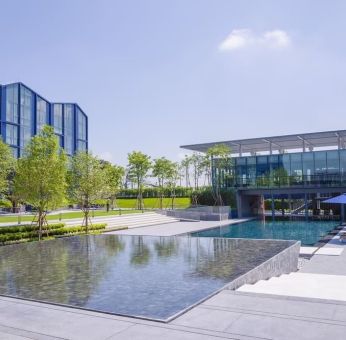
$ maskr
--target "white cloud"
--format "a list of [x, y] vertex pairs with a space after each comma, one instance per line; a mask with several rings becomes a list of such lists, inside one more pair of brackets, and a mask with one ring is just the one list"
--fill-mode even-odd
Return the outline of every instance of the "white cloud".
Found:
[[237, 29], [232, 31], [226, 39], [219, 45], [219, 49], [222, 51], [234, 50], [243, 48], [252, 43], [253, 43], [254, 39], [251, 30], [247, 29]]
[[263, 36], [264, 42], [267, 43], [273, 47], [279, 47], [284, 48], [289, 46], [291, 42], [291, 40], [287, 32], [280, 30], [272, 30], [274, 31], [269, 31], [264, 33]]
[[263, 33], [259, 34], [255, 34], [252, 30], [248, 29], [234, 29], [228, 36], [219, 46], [219, 51], [231, 51], [243, 49], [252, 46], [257, 46], [265, 48], [287, 48], [291, 43], [290, 37], [286, 31], [280, 30], [275, 30], [267, 31]]

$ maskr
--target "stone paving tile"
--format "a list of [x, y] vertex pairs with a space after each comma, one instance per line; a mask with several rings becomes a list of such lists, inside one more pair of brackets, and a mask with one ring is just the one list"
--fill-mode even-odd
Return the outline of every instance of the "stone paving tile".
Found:
[[53, 337], [42, 334], [32, 332], [28, 332], [21, 329], [8, 327], [1, 325], [0, 326], [0, 340], [9, 339], [17, 340], [16, 339], [21, 340], [25, 339], [42, 340], [61, 340], [62, 338]]
[[288, 319], [290, 318], [277, 318], [254, 315], [243, 315], [230, 326], [226, 331], [237, 333], [246, 332], [247, 335], [251, 336], [259, 336], [272, 339], [281, 340], [291, 340], [295, 339], [304, 340], [345, 340], [346, 326], [325, 323], [323, 322], [316, 322]]
[[235, 335], [226, 334], [204, 334], [190, 330], [180, 330], [162, 327], [154, 327], [146, 325], [135, 325], [130, 328], [122, 332], [111, 337], [107, 340], [168, 340], [209, 340], [232, 339], [236, 340], [245, 339], [244, 337], [239, 337]]
[[171, 324], [184, 326], [189, 327], [214, 331], [218, 331], [222, 332], [226, 330], [234, 322], [240, 317], [239, 313], [235, 312], [231, 312], [222, 310], [212, 310], [210, 309], [197, 307], [188, 312], [172, 322]]
[[94, 340], [104, 339], [113, 335], [131, 326], [129, 322], [95, 317], [71, 312], [70, 314], [69, 309], [60, 310], [20, 304], [15, 304], [6, 307], [6, 313], [0, 313], [0, 325], [21, 329], [26, 331], [39, 333], [52, 336], [68, 339]]
[[314, 301], [304, 301], [297, 299], [276, 298], [265, 296], [261, 296], [261, 294], [241, 294], [230, 291], [223, 291], [205, 302], [200, 306], [209, 306], [217, 308], [229, 309], [233, 311], [249, 311], [265, 313], [271, 313], [302, 317], [322, 319], [333, 319], [336, 309], [339, 308], [346, 314], [346, 306], [341, 306]]

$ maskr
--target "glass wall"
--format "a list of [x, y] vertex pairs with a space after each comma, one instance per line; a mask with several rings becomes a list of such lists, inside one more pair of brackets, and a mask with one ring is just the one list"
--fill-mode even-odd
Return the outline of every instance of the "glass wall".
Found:
[[6, 143], [12, 146], [18, 146], [18, 125], [6, 124]]
[[14, 84], [12, 85], [8, 85], [6, 88], [6, 121], [9, 122], [17, 124], [19, 123], [18, 101], [19, 90], [18, 89], [18, 84]]
[[346, 150], [330, 150], [324, 151], [307, 152], [275, 155], [263, 155], [247, 157], [240, 157], [232, 158], [232, 165], [228, 169], [228, 179], [224, 186], [235, 187], [264, 187], [287, 186], [301, 186], [346, 185]]
[[83, 114], [81, 110], [77, 108], [78, 130], [78, 139], [81, 140], [85, 141], [86, 140], [87, 130], [87, 124], [85, 115]]
[[0, 138], [3, 137], [5, 142], [10, 145], [13, 152], [16, 157], [23, 155], [26, 147], [33, 136], [41, 131], [44, 125], [51, 125], [59, 140], [60, 146], [63, 147], [68, 155], [73, 155], [78, 150], [87, 150], [88, 146], [88, 121], [87, 117], [77, 104], [56, 103], [52, 104], [23, 84], [19, 83], [0, 86], [0, 107], [1, 113], [0, 120]]
[[23, 148], [27, 145], [31, 138], [33, 133], [32, 128], [33, 106], [34, 96], [32, 92], [28, 89], [21, 85], [20, 98], [20, 147]]
[[72, 104], [65, 104], [64, 107], [64, 135], [65, 139], [64, 140], [64, 144], [65, 150], [68, 155], [72, 155], [74, 152], [74, 108]]
[[37, 97], [36, 104], [37, 129], [37, 133], [44, 127], [42, 126], [49, 124], [49, 106], [47, 102], [38, 96]]

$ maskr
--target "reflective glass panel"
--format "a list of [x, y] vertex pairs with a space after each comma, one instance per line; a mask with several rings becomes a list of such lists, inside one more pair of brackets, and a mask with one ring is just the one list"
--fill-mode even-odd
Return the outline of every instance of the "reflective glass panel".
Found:
[[20, 110], [21, 114], [20, 117], [20, 147], [23, 148], [28, 144], [32, 136], [32, 125], [33, 103], [33, 93], [28, 89], [21, 85], [20, 104]]
[[78, 118], [78, 139], [85, 140], [86, 140], [86, 134], [87, 136], [86, 130], [87, 132], [86, 125], [86, 118], [84, 114], [77, 108]]
[[65, 150], [67, 154], [72, 155], [74, 151], [74, 143], [73, 136], [74, 126], [73, 105], [69, 104], [65, 104], [64, 107], [64, 121], [65, 125], [64, 125], [65, 145]]
[[339, 172], [339, 153], [337, 150], [333, 150], [331, 151], [327, 151], [327, 165], [328, 173], [333, 174], [335, 174]]
[[18, 86], [19, 85], [15, 84], [13, 85], [8, 85], [6, 88], [6, 119], [9, 123], [10, 122], [18, 124], [19, 123], [18, 104]]
[[320, 151], [315, 153], [315, 174], [320, 174], [325, 173], [327, 169], [326, 158], [326, 152], [324, 151]]
[[12, 125], [11, 124], [7, 124], [6, 127], [6, 143], [8, 144], [17, 146], [18, 144], [18, 126]]
[[46, 101], [39, 97], [37, 97], [37, 103], [36, 101], [37, 111], [37, 132], [39, 132], [43, 127], [43, 126], [48, 124], [49, 122], [49, 113], [48, 104]]
[[53, 104], [53, 117], [54, 129], [55, 133], [59, 134], [63, 134], [63, 113], [62, 104]]

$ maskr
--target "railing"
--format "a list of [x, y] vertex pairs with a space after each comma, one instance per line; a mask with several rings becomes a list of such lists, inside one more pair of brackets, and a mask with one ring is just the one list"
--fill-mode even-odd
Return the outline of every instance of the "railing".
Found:
[[290, 176], [283, 176], [274, 178], [269, 176], [261, 176], [254, 178], [238, 178], [235, 180], [230, 179], [225, 183], [225, 187], [244, 188], [273, 188], [296, 187], [333, 187], [346, 186], [346, 175], [326, 174], [322, 174], [318, 175], [312, 175]]

